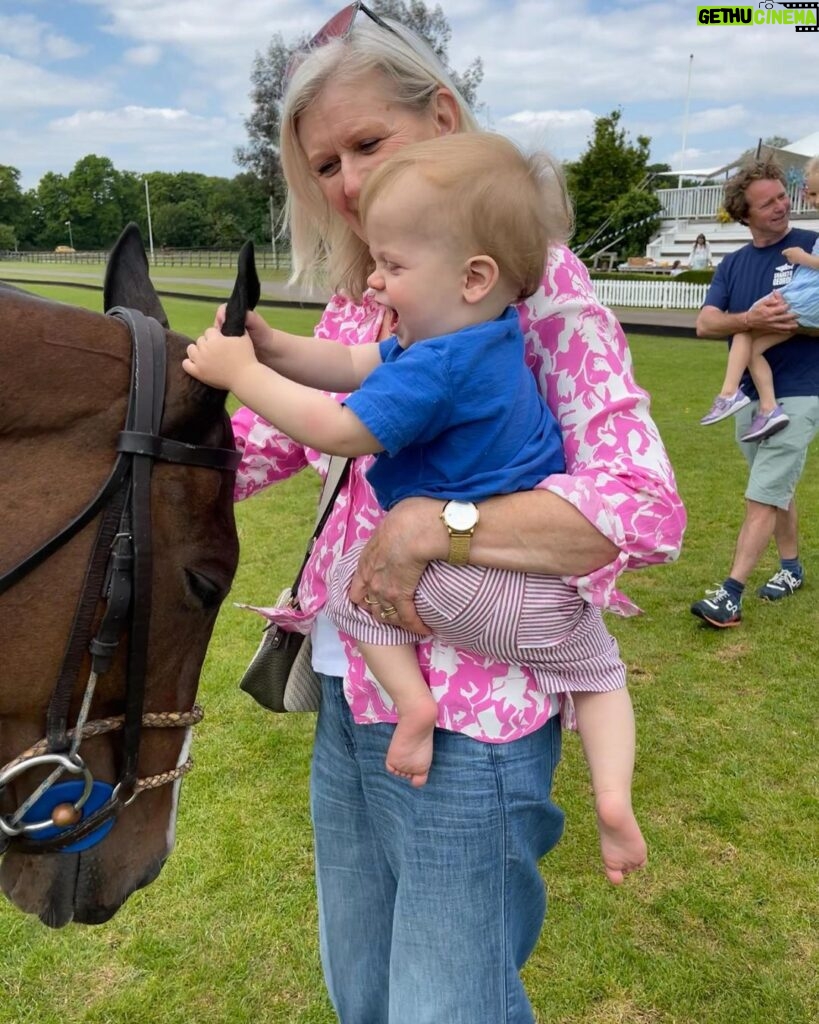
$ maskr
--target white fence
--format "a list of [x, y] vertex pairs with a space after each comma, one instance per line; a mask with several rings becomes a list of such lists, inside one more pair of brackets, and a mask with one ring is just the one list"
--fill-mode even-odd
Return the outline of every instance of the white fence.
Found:
[[595, 291], [602, 304], [611, 307], [630, 307], [676, 309], [697, 309], [702, 305], [708, 285], [676, 281], [672, 279], [660, 280], [629, 280], [599, 279], [593, 281]]
[[[239, 251], [201, 249], [195, 250], [156, 249], [149, 260], [152, 266], [225, 268], [236, 268]], [[67, 265], [78, 264], [105, 264], [109, 253], [101, 250], [64, 253], [45, 251], [0, 251], [0, 261], [36, 263], [51, 263]], [[289, 249], [274, 253], [268, 248], [258, 245], [255, 249], [255, 265], [261, 269], [291, 269]]]

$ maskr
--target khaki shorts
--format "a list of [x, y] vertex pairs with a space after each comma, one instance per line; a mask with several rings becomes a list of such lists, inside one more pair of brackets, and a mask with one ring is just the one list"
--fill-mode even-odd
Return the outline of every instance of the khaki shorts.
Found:
[[735, 415], [737, 442], [751, 470], [745, 494], [746, 499], [785, 510], [789, 507], [805, 464], [808, 447], [819, 431], [819, 397], [800, 396], [781, 399], [780, 403], [790, 418], [790, 422], [786, 428], [762, 442], [744, 443], [739, 441], [740, 435], [747, 431], [759, 402], [753, 402]]

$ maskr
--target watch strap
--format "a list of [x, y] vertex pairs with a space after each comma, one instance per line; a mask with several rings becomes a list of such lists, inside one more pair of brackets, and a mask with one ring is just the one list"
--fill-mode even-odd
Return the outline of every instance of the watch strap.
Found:
[[469, 560], [469, 556], [471, 540], [474, 530], [466, 532], [457, 532], [450, 530], [450, 547], [448, 559], [448, 563], [454, 565], [467, 565]]

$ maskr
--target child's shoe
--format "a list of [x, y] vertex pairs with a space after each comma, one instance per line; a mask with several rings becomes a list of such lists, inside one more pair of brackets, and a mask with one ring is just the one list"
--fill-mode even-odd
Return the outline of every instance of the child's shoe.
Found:
[[740, 441], [747, 442], [759, 442], [771, 436], [784, 429], [789, 424], [789, 418], [781, 405], [777, 404], [769, 413], [758, 413], [754, 417], [748, 431], [740, 437]]
[[701, 425], [710, 425], [735, 414], [750, 403], [751, 399], [740, 390], [737, 390], [734, 395], [728, 398], [718, 395], [709, 411], [700, 421]]

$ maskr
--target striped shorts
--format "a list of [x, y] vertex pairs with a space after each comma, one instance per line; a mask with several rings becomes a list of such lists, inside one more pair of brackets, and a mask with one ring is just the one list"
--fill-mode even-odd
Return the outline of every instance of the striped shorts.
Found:
[[[500, 663], [522, 665], [530, 669], [544, 692], [609, 691], [625, 686], [625, 671], [616, 642], [604, 626], [600, 610], [587, 603], [559, 577], [484, 568], [476, 566], [454, 566], [438, 561], [430, 563], [422, 576], [414, 598], [419, 616], [439, 640], [450, 646], [475, 652]], [[428, 638], [377, 620], [350, 601], [347, 596], [363, 544], [352, 548], [339, 560], [331, 576], [326, 612], [338, 628], [356, 640], [377, 645], [414, 644]]]

